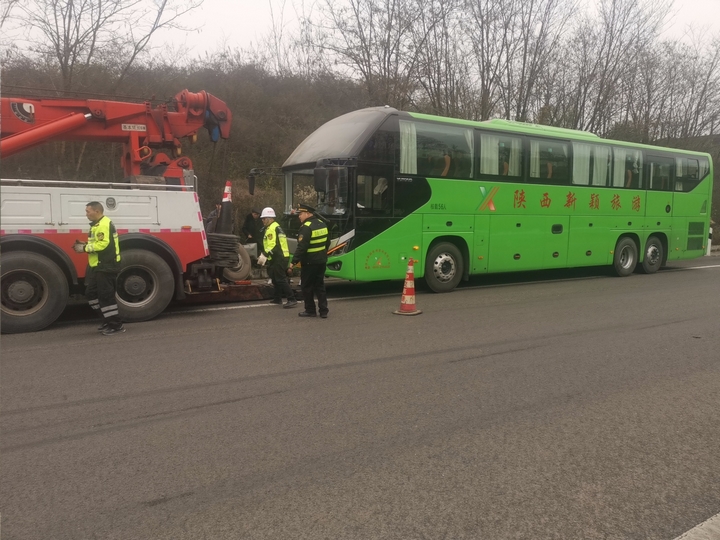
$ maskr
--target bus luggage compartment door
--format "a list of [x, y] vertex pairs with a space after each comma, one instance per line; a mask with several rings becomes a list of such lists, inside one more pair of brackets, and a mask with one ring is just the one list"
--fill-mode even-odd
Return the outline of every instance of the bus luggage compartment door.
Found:
[[546, 243], [551, 235], [551, 220], [544, 216], [506, 216], [491, 216], [490, 223], [489, 257], [488, 266], [489, 272], [521, 271], [542, 268]]

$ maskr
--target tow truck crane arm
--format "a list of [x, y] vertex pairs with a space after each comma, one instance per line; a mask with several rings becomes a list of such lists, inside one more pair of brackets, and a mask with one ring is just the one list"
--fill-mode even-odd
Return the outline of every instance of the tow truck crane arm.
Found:
[[[2, 118], [0, 144], [0, 156], [4, 158], [51, 140], [99, 141], [123, 143], [124, 150], [121, 164], [126, 176], [143, 174], [143, 170], [153, 165], [160, 165], [166, 168], [165, 177], [182, 179], [181, 169], [189, 169], [193, 166], [188, 158], [182, 157], [181, 139], [188, 138], [194, 143], [200, 128], [207, 128], [212, 141], [229, 138], [232, 114], [225, 102], [204, 91], [195, 93], [184, 89], [168, 102], [152, 107], [151, 102], [135, 103], [89, 99], [29, 99], [9, 97], [1, 98], [0, 114]], [[168, 149], [174, 160], [163, 153], [152, 155], [155, 149]]]

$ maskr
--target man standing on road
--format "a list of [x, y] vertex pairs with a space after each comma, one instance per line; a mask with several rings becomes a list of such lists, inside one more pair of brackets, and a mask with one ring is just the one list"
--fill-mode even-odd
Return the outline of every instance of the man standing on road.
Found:
[[76, 240], [73, 248], [76, 253], [88, 253], [88, 266], [85, 277], [86, 290], [85, 294], [92, 309], [102, 316], [103, 322], [99, 329], [105, 336], [126, 331], [120, 318], [115, 293], [115, 286], [121, 259], [117, 231], [111, 220], [104, 213], [104, 207], [100, 202], [92, 201], [86, 205], [86, 215], [90, 222], [90, 231], [87, 243]]
[[256, 209], [252, 209], [250, 214], [247, 215], [243, 225], [241, 231], [246, 237], [246, 243], [261, 243], [262, 239], [260, 232], [262, 225], [259, 218], [260, 214]]
[[274, 287], [274, 298], [271, 303], [282, 304], [283, 295], [288, 299], [283, 308], [292, 308], [297, 305], [297, 301], [291, 288], [286, 271], [288, 267], [289, 250], [286, 236], [279, 224], [275, 221], [276, 215], [272, 208], [266, 206], [260, 216], [265, 227], [261, 254], [258, 258], [258, 263], [262, 266], [268, 263], [268, 274]]
[[216, 228], [217, 222], [221, 213], [222, 205], [221, 201], [216, 201], [214, 209], [204, 219], [204, 224], [206, 233], [214, 233]]
[[329, 244], [329, 234], [326, 224], [314, 216], [315, 209], [307, 205], [300, 205], [298, 209], [299, 217], [302, 224], [298, 233], [298, 241], [288, 273], [292, 272], [293, 267], [299, 263], [301, 264], [301, 287], [304, 299], [305, 311], [299, 313], [299, 317], [316, 317], [317, 315], [314, 297], [318, 300], [317, 309], [321, 318], [327, 318], [328, 308], [324, 279], [327, 261], [327, 252]]

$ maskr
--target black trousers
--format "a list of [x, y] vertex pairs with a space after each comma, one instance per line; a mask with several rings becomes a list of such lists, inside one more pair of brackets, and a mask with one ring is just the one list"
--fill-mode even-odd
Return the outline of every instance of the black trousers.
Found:
[[287, 260], [281, 260], [277, 262], [270, 262], [267, 271], [274, 287], [274, 300], [281, 301], [282, 297], [286, 297], [291, 302], [295, 300], [295, 297], [289, 282], [289, 278], [286, 273], [287, 267]]
[[305, 311], [309, 313], [316, 313], [316, 307], [314, 297], [317, 297], [318, 303], [317, 308], [321, 315], [329, 312], [328, 308], [326, 292], [324, 284], [324, 279], [326, 268], [326, 264], [310, 264], [302, 263], [301, 270], [301, 287], [304, 299]]
[[119, 316], [118, 306], [115, 295], [116, 289], [116, 285], [117, 271], [99, 271], [94, 268], [88, 266], [85, 277], [85, 282], [86, 288], [85, 295], [88, 300], [90, 307], [112, 328], [118, 328], [122, 327], [122, 322]]

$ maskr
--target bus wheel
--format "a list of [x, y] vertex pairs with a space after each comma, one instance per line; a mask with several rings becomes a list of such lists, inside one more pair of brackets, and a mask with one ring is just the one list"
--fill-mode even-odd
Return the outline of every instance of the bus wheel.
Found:
[[627, 236], [619, 240], [615, 248], [613, 265], [615, 271], [618, 276], [623, 277], [632, 274], [637, 264], [638, 258], [638, 251], [637, 246], [633, 240]]
[[14, 251], [2, 255], [1, 298], [1, 315], [0, 326], [3, 333], [16, 333], [38, 331], [48, 326], [58, 318], [66, 306], [69, 295], [69, 287], [66, 277], [58, 266], [48, 258], [32, 252]]
[[645, 247], [644, 258], [642, 264], [642, 269], [644, 273], [649, 274], [655, 273], [661, 266], [664, 258], [664, 248], [660, 239], [656, 236], [650, 236]]
[[463, 265], [462, 256], [458, 248], [453, 243], [439, 243], [430, 250], [427, 255], [425, 269], [425, 279], [431, 290], [438, 293], [451, 291], [458, 285], [462, 277], [463, 271]]
[[136, 322], [149, 320], [157, 316], [168, 306], [174, 295], [175, 285], [173, 274], [167, 263], [159, 256], [149, 251], [141, 249], [131, 249], [121, 253], [121, 270], [117, 278], [116, 294], [121, 319], [128, 322]]

